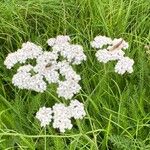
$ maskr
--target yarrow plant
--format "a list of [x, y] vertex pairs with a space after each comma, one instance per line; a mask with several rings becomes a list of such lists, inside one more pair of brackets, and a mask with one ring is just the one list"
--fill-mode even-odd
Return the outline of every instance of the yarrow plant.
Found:
[[[58, 85], [57, 90], [58, 97], [62, 97], [66, 99], [66, 100], [70, 99], [71, 100], [74, 95], [78, 93], [81, 89], [79, 82], [82, 78], [73, 69], [72, 65], [79, 65], [82, 61], [86, 60], [86, 56], [83, 52], [83, 47], [80, 45], [70, 43], [70, 38], [71, 37], [67, 36], [60, 35], [55, 38], [48, 39], [47, 44], [51, 47], [52, 51], [43, 51], [43, 49], [35, 44], [30, 42], [24, 43], [22, 44], [22, 48], [17, 50], [18, 51], [8, 54], [4, 62], [4, 63], [8, 69], [10, 69], [19, 63], [23, 65], [18, 68], [16, 73], [12, 79], [12, 83], [20, 89], [24, 89], [33, 90], [37, 92], [44, 92], [47, 88], [47, 84], [54, 83]], [[53, 119], [53, 127], [58, 128], [61, 132], [65, 132], [66, 129], [72, 129], [71, 118], [78, 119], [82, 119], [85, 115], [83, 104], [76, 100], [73, 100], [68, 107], [61, 103], [60, 104], [56, 104], [51, 108], [41, 107], [37, 113], [36, 117], [41, 123], [41, 127], [46, 127]], [[33, 67], [30, 63], [33, 59], [37, 62]]]
[[[79, 82], [81, 79], [79, 75], [73, 70], [72, 65], [78, 65], [84, 60], [86, 60], [86, 56], [83, 52], [83, 47], [79, 45], [71, 44], [70, 41], [70, 37], [68, 36], [64, 36], [60, 35], [55, 38], [51, 38], [47, 41], [48, 45], [52, 47], [52, 51], [43, 51], [41, 47], [36, 45], [36, 44], [30, 42], [24, 43], [22, 44], [22, 48], [13, 53], [8, 54], [8, 55], [5, 60], [4, 63], [8, 69], [11, 69], [15, 64], [19, 63], [24, 64], [24, 65], [18, 68], [17, 73], [13, 76], [12, 81], [13, 84], [19, 88], [24, 89], [33, 90], [39, 92], [43, 92], [46, 90], [47, 84], [55, 83], [58, 84], [57, 92], [59, 97], [63, 97], [66, 99], [70, 99], [72, 98], [74, 94], [76, 94], [80, 91], [81, 87], [80, 88]], [[32, 65], [27, 63], [29, 59], [30, 60], [34, 59], [36, 60], [36, 64], [37, 65], [33, 66]], [[65, 79], [63, 81], [61, 78], [62, 75]], [[46, 79], [47, 83], [45, 81]]]
[[71, 122], [71, 118], [78, 119], [83, 119], [83, 118], [86, 114], [84, 109], [84, 105], [77, 100], [72, 100], [69, 106], [66, 106], [62, 103], [56, 103], [52, 108], [48, 108], [44, 107], [40, 108], [38, 112], [36, 114], [36, 118], [41, 122], [41, 126], [45, 126], [51, 124], [49, 123], [53, 122], [53, 128], [59, 129], [59, 131], [64, 133], [66, 129], [71, 129], [73, 126]]
[[107, 63], [107, 62], [115, 60], [118, 61], [115, 67], [115, 72], [122, 75], [126, 72], [131, 73], [133, 72], [133, 68], [134, 60], [124, 56], [125, 54], [125, 52], [123, 50], [127, 49], [129, 47], [128, 43], [121, 38], [117, 39], [116, 38], [112, 40], [111, 38], [104, 36], [97, 36], [93, 39], [95, 40], [91, 42], [91, 46], [94, 48], [98, 49], [99, 50], [95, 54], [99, 62]]
[[[45, 51], [39, 46], [31, 42], [23, 43], [21, 49], [19, 49], [15, 52], [8, 54], [4, 62], [7, 68], [10, 69], [19, 63], [23, 65], [17, 69], [17, 73], [12, 77], [12, 83], [20, 89], [24, 89], [33, 90], [37, 92], [44, 92], [47, 88], [47, 84], [51, 84], [53, 83], [58, 85], [57, 90], [58, 97], [62, 97], [67, 100], [71, 100], [69, 106], [66, 106], [62, 103], [58, 103], [54, 104], [54, 106], [47, 108], [45, 106], [40, 108], [36, 114], [36, 118], [40, 121], [41, 127], [45, 127], [52, 122], [53, 128], [59, 129], [59, 131], [64, 133], [67, 129], [71, 129], [73, 126], [70, 119], [82, 119], [86, 115], [83, 104], [77, 100], [72, 100], [73, 96], [78, 93], [81, 89], [79, 82], [82, 78], [73, 70], [73, 65], [78, 65], [85, 61], [86, 57], [83, 51], [83, 46], [75, 44], [71, 44], [69, 36], [60, 35], [55, 38], [48, 39], [47, 44], [51, 47], [52, 51]], [[128, 48], [128, 43], [121, 39], [112, 39], [108, 37], [104, 36], [97, 36], [91, 43], [91, 47], [99, 49], [96, 53], [97, 60], [104, 63], [115, 60], [117, 61], [114, 71], [122, 75], [126, 72], [131, 73], [133, 72], [133, 68], [134, 60], [124, 56], [125, 54], [123, 50]], [[35, 65], [30, 64], [32, 61], [36, 61]]]

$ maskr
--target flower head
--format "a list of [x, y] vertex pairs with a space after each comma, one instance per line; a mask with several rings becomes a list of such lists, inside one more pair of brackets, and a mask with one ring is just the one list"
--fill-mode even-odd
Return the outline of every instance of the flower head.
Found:
[[23, 43], [22, 46], [22, 48], [17, 50], [16, 52], [8, 54], [8, 55], [5, 60], [4, 63], [8, 69], [11, 69], [15, 64], [20, 63], [26, 63], [24, 62], [28, 59], [32, 59], [36, 58], [40, 55], [42, 54], [42, 49], [41, 47], [36, 45], [36, 44], [29, 42], [25, 43]]
[[69, 106], [65, 106], [65, 105], [61, 103], [57, 103], [53, 105], [52, 109], [50, 108], [43, 107], [39, 109], [40, 110], [36, 113], [36, 117], [41, 123], [41, 128], [42, 126], [44, 127], [50, 123], [52, 121], [53, 128], [58, 129], [59, 129], [59, 131], [63, 133], [67, 130], [70, 130], [73, 126], [71, 122], [71, 120], [72, 118], [77, 119], [83, 119], [83, 118], [86, 114], [84, 110], [84, 105], [77, 100], [72, 100]]
[[106, 45], [111, 45], [112, 43], [112, 39], [108, 37], [104, 36], [97, 36], [93, 39], [95, 40], [91, 42], [91, 46], [94, 48], [98, 48], [96, 49], [100, 48], [104, 48], [102, 47]]
[[52, 119], [52, 109], [50, 108], [42, 107], [42, 109], [41, 107], [37, 113], [36, 112], [36, 117], [41, 123], [41, 127], [46, 127], [46, 125], [49, 125]]
[[108, 47], [109, 52], [110, 51], [115, 50], [127, 49], [129, 47], [128, 43], [121, 38], [117, 39], [116, 37], [112, 42], [113, 43], [109, 46]]
[[73, 125], [71, 123], [70, 117], [71, 119], [70, 110], [63, 104], [55, 104], [53, 107], [53, 127], [56, 128], [57, 128], [61, 131], [59, 132], [63, 132], [64, 133], [66, 129], [71, 129]]
[[96, 52], [96, 56], [99, 62], [107, 63], [109, 61], [116, 60], [120, 60], [123, 56], [124, 58], [124, 54], [126, 54], [121, 50], [108, 51], [107, 49], [102, 49], [104, 50], [99, 50]]
[[[60, 97], [65, 97], [63, 98], [71, 99], [74, 95], [78, 93], [81, 88], [78, 82], [81, 78], [73, 69], [72, 65], [76, 64], [76, 65], [80, 64], [83, 60], [86, 60], [86, 56], [84, 55], [82, 46], [73, 44], [70, 43], [70, 38], [71, 37], [67, 36], [60, 35], [55, 38], [51, 38], [47, 41], [48, 45], [52, 47], [52, 51], [48, 52], [49, 51], [42, 51], [42, 48], [30, 42], [24, 43], [22, 44], [22, 48], [13, 53], [8, 54], [4, 63], [8, 69], [10, 69], [17, 63], [26, 63], [22, 66], [18, 69], [17, 73], [13, 76], [12, 83], [19, 88], [33, 90], [39, 92], [43, 92], [46, 90], [47, 84], [55, 83], [58, 85], [57, 92]], [[27, 64], [27, 59], [35, 59], [37, 63], [33, 66]], [[63, 81], [61, 78], [62, 75], [65, 79]], [[64, 89], [69, 90], [64, 92]], [[34, 72], [33, 74], [30, 72]]]
[[91, 42], [91, 46], [95, 48], [99, 48], [95, 55], [96, 56], [98, 61], [100, 62], [107, 63], [107, 62], [116, 60], [118, 61], [115, 67], [115, 72], [119, 73], [120, 74], [124, 74], [126, 71], [130, 73], [134, 72], [132, 67], [134, 63], [135, 62], [131, 59], [128, 59], [130, 58], [124, 56], [125, 54], [125, 52], [123, 50], [128, 48], [129, 47], [128, 43], [121, 38], [118, 39], [116, 38], [112, 40], [113, 39], [103, 36], [98, 36], [93, 39], [95, 40]]
[[117, 63], [115, 67], [115, 72], [117, 72], [117, 73], [122, 75], [123, 74], [126, 72], [131, 73], [133, 72], [133, 68], [134, 60], [129, 58], [130, 57], [125, 57], [121, 59], [117, 62]]
[[25, 89], [32, 90], [39, 92], [44, 92], [46, 89], [46, 84], [44, 80], [43, 81], [43, 76], [42, 76], [38, 74], [33, 75], [29, 72], [33, 69], [33, 66], [29, 65], [25, 65], [25, 66], [20, 67], [17, 72], [13, 77], [12, 79], [12, 83], [16, 86], [17, 86], [21, 89]]
[[72, 100], [69, 106], [70, 112], [71, 112], [71, 116], [76, 119], [83, 119], [83, 117], [87, 114], [85, 112], [83, 103], [81, 103], [77, 100]]
[[52, 38], [48, 39], [48, 41], [47, 42], [49, 46], [60, 45], [65, 44], [63, 43], [68, 43], [70, 41], [70, 37], [68, 36], [59, 35], [55, 38]]
[[60, 81], [57, 89], [57, 93], [59, 97], [64, 97], [66, 99], [70, 99], [75, 95], [73, 94], [77, 94], [81, 89], [81, 87], [76, 81], [72, 80], [67, 80], [65, 81]]
[[37, 61], [37, 63], [35, 67], [34, 66], [34, 71], [41, 75], [47, 80], [49, 84], [52, 83], [57, 83], [59, 80], [59, 76], [57, 64], [58, 55], [52, 52], [43, 52], [43, 54], [38, 57], [36, 61]]

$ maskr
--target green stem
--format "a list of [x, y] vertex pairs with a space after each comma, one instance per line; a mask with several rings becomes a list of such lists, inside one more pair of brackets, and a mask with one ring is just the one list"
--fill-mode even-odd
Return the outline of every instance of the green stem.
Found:
[[44, 142], [45, 142], [44, 146], [44, 150], [48, 149], [46, 148], [47, 146], [46, 147], [47, 143], [46, 145], [47, 141], [46, 132], [46, 126], [45, 129], [45, 133]]

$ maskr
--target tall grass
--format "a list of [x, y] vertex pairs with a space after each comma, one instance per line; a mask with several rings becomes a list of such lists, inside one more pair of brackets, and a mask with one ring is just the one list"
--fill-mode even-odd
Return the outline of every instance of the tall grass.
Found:
[[[150, 88], [150, 62], [144, 48], [145, 44], [150, 44], [150, 0], [1, 0], [0, 3], [0, 90], [0, 149], [3, 150], [9, 149], [20, 150], [30, 149], [45, 150], [103, 150], [107, 149], [112, 150], [150, 150], [150, 96], [149, 92]], [[62, 100], [57, 98], [55, 91], [55, 87], [50, 86], [46, 92], [41, 94], [24, 90], [20, 90], [11, 84], [11, 80], [12, 76], [15, 71], [10, 71], [5, 68], [3, 62], [8, 53], [16, 50], [20, 47], [22, 43], [29, 40], [43, 46], [46, 50], [46, 40], [50, 37], [60, 34], [69, 34], [72, 38], [72, 42], [83, 44], [88, 60], [80, 66], [75, 68], [82, 78], [81, 84], [83, 89], [76, 97], [85, 104], [87, 115], [83, 121], [74, 121], [74, 128], [64, 134], [61, 134], [50, 126], [45, 130], [40, 127], [39, 123], [34, 117], [37, 110], [44, 105], [51, 106], [56, 102], [62, 102]], [[95, 55], [95, 50], [90, 48], [90, 41], [97, 35], [105, 35], [113, 37], [122, 37], [129, 42], [130, 46], [126, 53], [135, 60], [134, 73], [121, 76], [114, 73], [113, 68], [114, 64], [110, 63], [104, 65], [96, 60]]]

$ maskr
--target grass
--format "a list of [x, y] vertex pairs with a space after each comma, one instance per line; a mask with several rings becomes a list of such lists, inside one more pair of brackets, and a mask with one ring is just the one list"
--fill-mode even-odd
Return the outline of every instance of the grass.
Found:
[[[150, 150], [150, 96], [149, 92], [150, 88], [150, 58], [145, 51], [144, 46], [150, 43], [150, 0], [58, 0], [1, 0], [0, 3], [0, 90], [0, 150], [24, 150], [28, 149], [35, 150], [107, 150]], [[34, 117], [37, 110], [44, 105], [51, 106], [58, 101], [62, 102], [62, 100], [57, 98], [54, 87], [49, 87], [45, 93], [41, 94], [34, 92], [18, 89], [11, 84], [11, 79], [15, 70], [7, 70], [3, 64], [3, 62], [8, 53], [15, 51], [20, 47], [22, 43], [29, 40], [42, 46], [46, 49], [46, 40], [57, 35], [60, 34], [66, 34], [70, 35], [72, 39], [72, 43], [79, 43], [84, 46], [84, 50], [87, 56], [88, 60], [81, 65], [75, 68], [82, 78], [82, 91], [74, 97], [77, 98], [84, 103], [87, 114], [84, 120], [78, 121], [74, 121], [74, 128], [64, 134], [61, 134], [50, 126], [45, 130], [40, 127], [39, 123]], [[95, 57], [95, 50], [90, 47], [90, 41], [97, 35], [105, 35], [113, 37], [122, 37], [129, 42], [130, 47], [126, 52], [127, 55], [135, 60], [134, 73], [121, 76], [114, 73], [113, 67], [114, 63], [103, 64], [98, 62]]]

